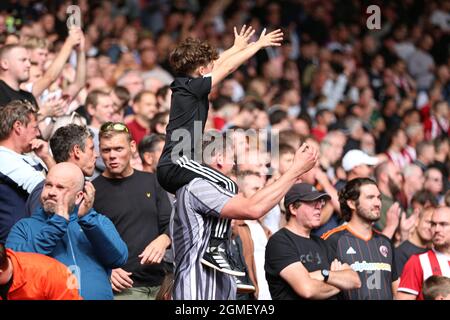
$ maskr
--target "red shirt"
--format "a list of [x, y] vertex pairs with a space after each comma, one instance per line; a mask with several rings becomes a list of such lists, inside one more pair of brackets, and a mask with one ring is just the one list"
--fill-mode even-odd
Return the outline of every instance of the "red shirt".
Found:
[[319, 143], [320, 143], [327, 134], [327, 132], [320, 129], [316, 127], [314, 127], [313, 129], [312, 127], [311, 133], [316, 139]]
[[144, 136], [150, 133], [150, 130], [141, 126], [135, 119], [126, 124], [130, 132], [133, 139], [138, 145], [141, 140], [142, 140]]
[[227, 121], [223, 118], [218, 116], [214, 116], [213, 118], [213, 122], [214, 128], [220, 131], [225, 126], [226, 122]]
[[422, 288], [424, 281], [433, 275], [440, 275], [450, 277], [450, 257], [433, 250], [430, 250], [425, 253], [419, 255], [415, 255], [410, 258], [404, 267], [399, 286], [398, 291], [416, 295], [418, 300], [423, 300]]

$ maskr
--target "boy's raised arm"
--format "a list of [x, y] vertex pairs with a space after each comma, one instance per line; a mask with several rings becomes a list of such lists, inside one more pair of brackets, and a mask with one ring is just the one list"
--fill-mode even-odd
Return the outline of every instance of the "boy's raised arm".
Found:
[[256, 54], [260, 49], [271, 46], [281, 46], [281, 42], [283, 39], [283, 32], [279, 29], [266, 34], [266, 29], [264, 29], [260, 36], [259, 40], [253, 43], [246, 45], [246, 48], [231, 55], [228, 58], [224, 59], [219, 63], [215, 63], [213, 68], [211, 77], [212, 87], [213, 87], [219, 83], [238, 68], [242, 64]]
[[243, 26], [238, 34], [236, 27], [234, 27], [234, 34], [235, 38], [233, 46], [231, 47], [227, 50], [222, 53], [219, 58], [214, 64], [219, 65], [228, 58], [232, 55], [238, 52], [243, 50], [249, 45], [249, 41], [255, 32], [255, 31], [250, 25], [247, 29], [246, 25], [243, 25]]

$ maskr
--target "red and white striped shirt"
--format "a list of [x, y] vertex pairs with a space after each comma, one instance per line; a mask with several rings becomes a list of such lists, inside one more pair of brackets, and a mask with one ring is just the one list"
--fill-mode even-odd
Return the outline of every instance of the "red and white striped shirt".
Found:
[[417, 296], [417, 300], [423, 300], [422, 289], [424, 281], [433, 275], [438, 275], [445, 276], [450, 278], [450, 257], [434, 250], [430, 250], [427, 252], [419, 255], [415, 255], [410, 258], [404, 267], [399, 286], [398, 291], [410, 294]]
[[408, 164], [413, 162], [414, 161], [413, 157], [409, 153], [404, 150], [401, 151], [403, 152], [397, 152], [387, 151], [386, 154], [390, 161], [401, 170]]

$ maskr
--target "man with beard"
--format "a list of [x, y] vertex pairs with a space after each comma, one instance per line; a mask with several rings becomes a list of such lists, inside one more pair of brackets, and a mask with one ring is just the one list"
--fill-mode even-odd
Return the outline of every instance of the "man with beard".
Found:
[[[378, 188], [381, 193], [381, 216], [375, 225], [375, 228], [380, 231], [382, 231], [386, 235], [390, 232], [384, 232], [384, 229], [387, 225], [387, 211], [395, 202], [399, 202], [404, 208], [405, 201], [403, 201], [404, 197], [401, 193], [403, 178], [400, 169], [393, 163], [388, 161], [380, 164], [375, 168], [375, 176], [378, 186]], [[393, 230], [392, 234], [394, 234], [395, 230]]]
[[50, 169], [45, 182], [41, 197], [42, 207], [38, 208], [30, 218], [22, 219], [13, 226], [6, 242], [6, 247], [15, 251], [40, 253], [52, 257], [66, 265], [78, 280], [80, 295], [85, 299], [94, 299], [107, 300], [113, 298], [109, 277], [112, 269], [122, 266], [126, 262], [128, 255], [127, 247], [120, 237], [112, 222], [106, 217], [92, 209], [95, 191], [91, 183], [85, 183], [83, 172], [75, 164], [66, 162], [57, 164]]
[[435, 209], [433, 208], [428, 208], [420, 211], [418, 217], [416, 221], [415, 227], [413, 232], [407, 240], [403, 242], [400, 246], [395, 249], [395, 259], [397, 271], [400, 276], [406, 263], [411, 256], [427, 252], [431, 244], [432, 237], [433, 235], [431, 231], [431, 221], [432, 215]]
[[[397, 290], [398, 278], [394, 261], [394, 248], [389, 239], [382, 234], [373, 229], [373, 223], [380, 219], [381, 207], [381, 194], [375, 182], [368, 178], [357, 178], [349, 181], [339, 193], [339, 199], [342, 217], [348, 223], [334, 229], [322, 236], [327, 242], [339, 261], [349, 264], [354, 271], [358, 272], [362, 284], [360, 288], [343, 291], [339, 294], [339, 299], [350, 300], [392, 300]], [[388, 210], [398, 210], [398, 207], [394, 206]]]
[[405, 265], [398, 290], [397, 298], [401, 300], [423, 300], [423, 294], [422, 290], [424, 281], [433, 275], [444, 276], [450, 278], [450, 207], [440, 207], [435, 210], [431, 219], [431, 230], [433, 234], [433, 249], [429, 250], [425, 253], [412, 256]]

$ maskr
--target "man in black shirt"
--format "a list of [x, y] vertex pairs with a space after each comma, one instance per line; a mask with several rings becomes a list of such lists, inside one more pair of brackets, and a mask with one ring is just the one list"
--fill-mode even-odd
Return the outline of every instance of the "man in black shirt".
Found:
[[128, 248], [129, 254], [129, 259], [123, 268], [113, 269], [111, 277], [112, 289], [117, 292], [116, 299], [154, 299], [165, 275], [162, 260], [166, 250], [171, 244], [168, 227], [171, 211], [171, 206], [166, 192], [160, 187], [154, 174], [134, 170], [131, 166], [130, 162], [132, 155], [136, 150], [136, 146], [125, 124], [107, 122], [100, 129], [99, 137], [100, 141], [100, 152], [107, 170], [93, 181], [96, 191], [94, 207], [111, 219]]
[[411, 236], [398, 247], [395, 250], [395, 261], [398, 275], [401, 275], [404, 267], [409, 258], [414, 255], [424, 253], [428, 251], [431, 246], [431, 242], [433, 235], [431, 228], [431, 218], [435, 208], [429, 208], [427, 209], [422, 209], [419, 213], [415, 228]]
[[30, 93], [20, 89], [20, 84], [24, 82], [28, 81], [31, 64], [29, 54], [25, 47], [18, 45], [6, 45], [0, 49], [0, 109], [13, 100], [26, 100], [38, 107], [37, 103], [33, 95]]
[[[360, 288], [342, 291], [338, 298], [348, 300], [392, 300], [398, 286], [398, 278], [395, 265], [394, 248], [390, 241], [387, 237], [373, 229], [373, 223], [380, 218], [381, 210], [381, 194], [375, 182], [368, 178], [357, 178], [349, 181], [339, 193], [339, 199], [342, 217], [348, 223], [330, 231], [323, 236], [333, 253], [341, 261], [350, 265], [352, 269], [358, 272], [362, 284]], [[398, 210], [398, 207], [393, 206], [388, 210]]]
[[341, 291], [357, 288], [361, 285], [358, 275], [347, 264], [343, 264], [335, 259], [334, 253], [330, 251], [323, 240], [311, 234], [311, 230], [319, 226], [321, 210], [325, 203], [331, 197], [327, 194], [317, 191], [312, 185], [305, 183], [300, 183], [293, 186], [286, 195], [284, 202], [286, 209], [286, 215], [287, 225], [274, 234], [268, 241], [266, 248], [265, 263], [266, 278], [268, 282], [271, 295], [273, 300], [314, 299], [328, 299], [333, 297]]

